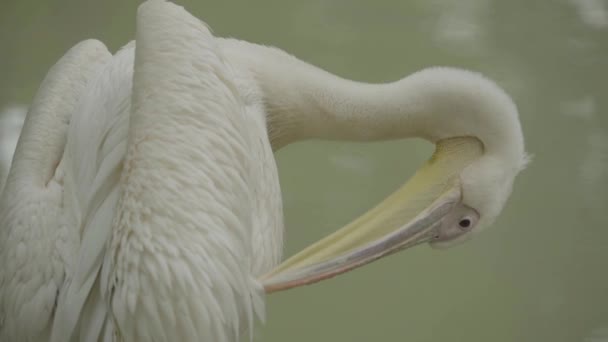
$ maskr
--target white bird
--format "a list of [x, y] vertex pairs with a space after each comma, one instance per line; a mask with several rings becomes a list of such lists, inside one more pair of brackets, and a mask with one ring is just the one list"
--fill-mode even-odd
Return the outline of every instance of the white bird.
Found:
[[[514, 178], [527, 162], [517, 108], [503, 90], [479, 74], [448, 68], [427, 69], [392, 83], [375, 85], [343, 80], [276, 49], [212, 36], [207, 27], [180, 7], [160, 0], [151, 0], [139, 6], [135, 40], [112, 56], [101, 42], [89, 40], [75, 46], [50, 70], [29, 110], [0, 204], [0, 341], [235, 341], [252, 329], [254, 319], [263, 315], [263, 294], [321, 280], [424, 241], [439, 246], [461, 241], [494, 221], [510, 195]], [[297, 140], [318, 138], [367, 141], [421, 136], [438, 146], [432, 158], [400, 189], [362, 217], [274, 268], [281, 260], [283, 225], [280, 191], [273, 151]]]

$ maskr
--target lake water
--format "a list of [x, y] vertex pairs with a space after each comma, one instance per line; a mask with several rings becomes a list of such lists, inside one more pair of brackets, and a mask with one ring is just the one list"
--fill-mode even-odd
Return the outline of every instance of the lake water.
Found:
[[[608, 339], [608, 0], [503, 1], [499, 0], [415, 0], [407, 1], [387, 0], [229, 1], [178, 1], [209, 24], [217, 36], [228, 36], [276, 46], [343, 77], [370, 82], [392, 81], [429, 65], [451, 65], [481, 71], [504, 87], [518, 104], [528, 150], [535, 157], [531, 166], [517, 178], [512, 197], [498, 221], [475, 239], [453, 249], [437, 251], [424, 246], [396, 255], [326, 283], [268, 296], [267, 324], [256, 331], [256, 341], [341, 341], [600, 342]], [[419, 140], [368, 144], [309, 142], [288, 146], [277, 154], [284, 197], [287, 229], [286, 256], [342, 225], [369, 208], [407, 179], [432, 151], [432, 146]], [[0, 108], [28, 104], [49, 67], [72, 45], [86, 38], [100, 38], [114, 51], [133, 37], [136, 2], [64, 0], [3, 0], [0, 7]]]

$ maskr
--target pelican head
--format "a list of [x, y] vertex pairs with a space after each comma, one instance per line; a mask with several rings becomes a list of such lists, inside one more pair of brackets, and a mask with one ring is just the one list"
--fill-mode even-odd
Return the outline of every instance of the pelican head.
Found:
[[[325, 112], [333, 112], [332, 120], [325, 120], [324, 124], [339, 125], [352, 135], [341, 138], [357, 138], [361, 140], [421, 137], [435, 144], [435, 151], [429, 160], [400, 188], [375, 207], [349, 224], [298, 253], [261, 278], [268, 293], [311, 283], [334, 276], [401, 250], [428, 242], [433, 248], [445, 248], [464, 241], [493, 223], [502, 210], [511, 192], [515, 177], [525, 166], [528, 161], [516, 106], [508, 95], [494, 83], [477, 73], [451, 68], [431, 68], [413, 74], [396, 82], [380, 85], [343, 84], [343, 92], [355, 102], [345, 110], [339, 99], [322, 100], [333, 104], [321, 104]], [[323, 130], [317, 126], [311, 130]], [[316, 135], [324, 138], [324, 132]]]

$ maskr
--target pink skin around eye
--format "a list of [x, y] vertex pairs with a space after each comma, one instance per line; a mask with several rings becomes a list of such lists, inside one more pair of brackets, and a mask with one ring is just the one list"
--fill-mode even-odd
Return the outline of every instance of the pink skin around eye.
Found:
[[443, 218], [442, 223], [437, 232], [432, 242], [447, 242], [455, 239], [470, 231], [476, 224], [479, 218], [479, 214], [473, 209], [467, 206], [460, 204], [452, 210], [453, 211]]

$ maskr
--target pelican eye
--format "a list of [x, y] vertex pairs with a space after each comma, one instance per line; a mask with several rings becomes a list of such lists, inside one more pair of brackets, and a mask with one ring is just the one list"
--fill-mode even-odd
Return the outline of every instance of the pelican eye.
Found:
[[470, 227], [472, 223], [470, 218], [464, 218], [459, 221], [459, 226], [464, 229], [466, 229]]

